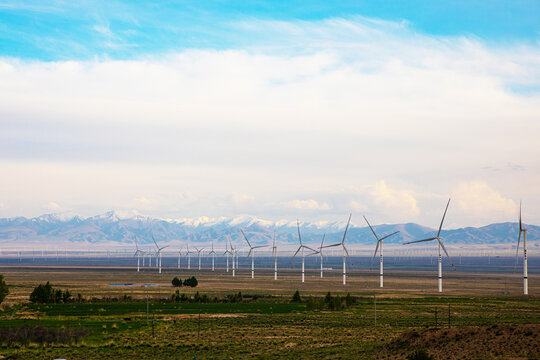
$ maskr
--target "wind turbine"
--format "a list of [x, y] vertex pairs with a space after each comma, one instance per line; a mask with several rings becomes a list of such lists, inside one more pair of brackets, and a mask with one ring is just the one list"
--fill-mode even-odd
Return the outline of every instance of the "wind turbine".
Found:
[[181, 252], [181, 248], [178, 252], [178, 257], [177, 268], [180, 269], [180, 264]]
[[209, 255], [212, 255], [212, 271], [214, 271], [215, 254], [214, 247], [214, 242], [212, 239], [212, 249], [209, 253]]
[[190, 265], [191, 255], [193, 252], [189, 250], [189, 242], [187, 245], [187, 250], [186, 252], [188, 263], [187, 269], [189, 270], [190, 269]]
[[275, 237], [276, 233], [274, 229], [273, 243], [272, 247], [272, 251], [274, 256], [274, 280], [277, 280], [277, 249], [275, 239], [276, 241]]
[[521, 233], [523, 233], [523, 249], [524, 253], [523, 258], [523, 287], [524, 285], [523, 291], [524, 295], [528, 295], [528, 275], [527, 256], [526, 237], [528, 229], [523, 227], [522, 223], [521, 204], [521, 200], [520, 202], [519, 225], [519, 229], [518, 242], [516, 250], [516, 254], [514, 271], [515, 271], [517, 264], [518, 259], [518, 255]]
[[246, 236], [242, 229], [239, 230], [242, 232], [243, 236], [248, 244], [248, 245], [250, 248], [250, 250], [247, 256], [248, 258], [251, 254], [252, 259], [251, 274], [251, 278], [254, 278], [254, 263], [255, 249], [259, 248], [266, 247], [266, 245], [256, 246], [252, 246]]
[[304, 253], [304, 248], [311, 250], [315, 253], [317, 251], [305, 245], [303, 245], [301, 238], [300, 230], [299, 225], [299, 221], [297, 218], [297, 225], [299, 241], [300, 244], [299, 247], [293, 256], [294, 258], [301, 250], [302, 260], [302, 265], [301, 278], [302, 284], [305, 280], [305, 269], [304, 258], [305, 260]]
[[307, 255], [309, 256], [319, 254], [320, 256], [320, 277], [323, 278], [323, 254], [322, 250], [325, 238], [325, 234], [323, 234], [322, 240], [320, 245], [319, 250], [314, 253]]
[[229, 238], [230, 248], [231, 248], [232, 260], [232, 276], [235, 277], [235, 271], [237, 267], [237, 263], [236, 263], [235, 259], [237, 259], [237, 249], [234, 248], [232, 242], [231, 238]]
[[348, 251], [345, 245], [346, 233], [347, 233], [350, 222], [352, 215], [353, 214], [350, 214], [346, 228], [341, 242], [335, 244], [324, 246], [324, 248], [332, 247], [341, 246], [343, 251], [343, 274], [342, 272], [343, 279], [342, 281], [343, 285], [346, 285], [346, 258], [350, 256], [349, 255]]
[[205, 248], [198, 249], [196, 246], [195, 248], [198, 254], [198, 269], [200, 272], [201, 268], [201, 256], [200, 258], [201, 253], [204, 249]]
[[450, 201], [450, 197], [449, 199], [443, 215], [438, 231], [437, 236], [430, 238], [408, 242], [403, 245], [409, 244], [429, 241], [438, 240], [438, 291], [442, 293], [442, 263], [441, 248], [443, 249], [452, 267], [456, 270], [456, 269], [450, 258], [448, 253], [442, 242], [440, 234]]
[[162, 266], [162, 258], [161, 251], [166, 248], [168, 247], [168, 245], [160, 248], [159, 247], [152, 233], [152, 238], [156, 247], [157, 252], [156, 253], [156, 261], [158, 264], [159, 269], [159, 273], [161, 274]]
[[137, 272], [141, 271], [140, 270], [140, 265], [139, 267], [140, 261], [140, 255], [145, 253], [138, 248], [137, 240], [136, 239], [134, 240], [136, 247], [136, 252], [135, 250], [134, 256], [137, 256]]
[[385, 236], [381, 238], [379, 238], [374, 230], [365, 216], [363, 217], [370, 228], [373, 234], [377, 240], [377, 243], [374, 254], [371, 261], [370, 266], [370, 270], [378, 250], [379, 250], [380, 258], [380, 271], [379, 275], [380, 279], [380, 286], [382, 289], [383, 285], [383, 240], [392, 236], [400, 232], [398, 231], [394, 232]]
[[232, 255], [232, 252], [229, 250], [227, 240], [226, 241], [226, 249], [223, 255], [226, 255], [226, 271], [228, 274], [229, 270], [229, 255]]

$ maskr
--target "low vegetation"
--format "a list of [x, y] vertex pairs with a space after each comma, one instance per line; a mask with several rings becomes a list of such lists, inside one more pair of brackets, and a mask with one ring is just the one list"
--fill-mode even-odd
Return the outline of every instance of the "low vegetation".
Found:
[[176, 287], [185, 286], [192, 287], [196, 287], [198, 284], [198, 280], [193, 276], [189, 278], [188, 278], [183, 281], [177, 277], [174, 277], [172, 281], [172, 285]]
[[5, 297], [9, 294], [9, 290], [8, 286], [4, 280], [4, 277], [1, 273], [0, 275], [0, 304], [4, 301]]
[[30, 295], [30, 301], [34, 303], [67, 303], [73, 301], [71, 293], [67, 290], [54, 289], [48, 281], [45, 285], [41, 284], [34, 289]]
[[[316, 292], [301, 285], [277, 291], [267, 290], [268, 284], [261, 281], [258, 286], [245, 287], [245, 281], [223, 285], [223, 277], [209, 287], [210, 277], [199, 276], [205, 281], [198, 287], [143, 286], [109, 287], [81, 286], [82, 279], [60, 273], [40, 279], [43, 284], [48, 279], [66, 289], [81, 294], [66, 302], [28, 302], [28, 297], [38, 280], [13, 282], [8, 276], [11, 292], [0, 314], [0, 358], [17, 359], [69, 358], [74, 359], [194, 359], [279, 359], [283, 358], [306, 359], [465, 359], [540, 358], [540, 298], [502, 295], [462, 295], [415, 293], [377, 293], [375, 310], [373, 291], [351, 287], [344, 291], [337, 287], [320, 287]], [[169, 283], [171, 277], [164, 274], [161, 285]], [[57, 292], [49, 283], [51, 293]]]

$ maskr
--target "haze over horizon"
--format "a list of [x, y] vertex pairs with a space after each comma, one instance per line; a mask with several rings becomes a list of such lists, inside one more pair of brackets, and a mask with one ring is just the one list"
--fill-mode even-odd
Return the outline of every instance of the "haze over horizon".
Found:
[[392, 7], [360, 1], [336, 4], [288, 2], [187, 3], [107, 1], [76, 2], [0, 1], [0, 218], [70, 212], [85, 217], [116, 210], [163, 218], [234, 217], [247, 214], [268, 220], [341, 221], [352, 211], [360, 224], [364, 214], [375, 224], [415, 223], [437, 228], [448, 197], [452, 199], [444, 227], [453, 228], [517, 221], [520, 198], [523, 202], [523, 219], [526, 224], [540, 224], [540, 147], [537, 140], [540, 127], [540, 7], [534, 0], [516, 3], [472, 1], [450, 5], [417, 0]]

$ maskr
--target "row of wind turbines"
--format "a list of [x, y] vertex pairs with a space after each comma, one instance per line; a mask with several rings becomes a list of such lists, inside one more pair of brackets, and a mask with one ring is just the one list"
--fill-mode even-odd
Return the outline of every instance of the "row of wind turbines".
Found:
[[[324, 267], [323, 262], [323, 249], [341, 247], [343, 257], [342, 284], [346, 286], [347, 276], [347, 262], [349, 255], [345, 242], [352, 215], [350, 213], [341, 242], [328, 245], [324, 245], [325, 233], [318, 248], [313, 248], [305, 244], [302, 240], [298, 218], [297, 225], [299, 246], [294, 254], [293, 258], [300, 254], [301, 258], [301, 282], [305, 283], [305, 257], [320, 255], [320, 277], [323, 278]], [[442, 279], [442, 249], [453, 269], [456, 269], [444, 245], [441, 233], [450, 202], [449, 198], [436, 235], [437, 236], [419, 240], [409, 241], [402, 245], [406, 245], [424, 242], [437, 241], [438, 249], [438, 291], [443, 292]], [[375, 250], [370, 265], [370, 271], [377, 254], [379, 255], [379, 285], [382, 289], [384, 285], [384, 274], [383, 241], [399, 233], [399, 230], [383, 236], [378, 235], [365, 216], [363, 216], [376, 241]], [[135, 241], [136, 250], [134, 255], [137, 259], [137, 271], [140, 272], [140, 259], [142, 255], [144, 268], [145, 257], [149, 255], [149, 266], [152, 267], [152, 257], [156, 257], [156, 267], [161, 275], [162, 270], [161, 253], [167, 246], [160, 247], [152, 234], [152, 238], [155, 248], [147, 251], [141, 250]], [[528, 295], [527, 253], [526, 240], [527, 230], [522, 223], [521, 203], [520, 201], [519, 224], [519, 231], [514, 271], [517, 265], [521, 237], [523, 233], [523, 282], [524, 294]], [[232, 241], [229, 236], [223, 255], [226, 255], [226, 271], [229, 272], [229, 256], [233, 258], [231, 269], [233, 278], [238, 268], [238, 248], [234, 247]], [[255, 278], [255, 250], [270, 246], [268, 245], [253, 246], [244, 232], [240, 230], [243, 237], [249, 248], [247, 258], [251, 257], [251, 278]], [[191, 251], [188, 244], [184, 253], [187, 258], [187, 269], [191, 269], [191, 255], [196, 252], [198, 257], [198, 270], [201, 270], [201, 254], [205, 249], [195, 247], [195, 251]], [[274, 258], [274, 280], [278, 280], [278, 269], [276, 240], [274, 231], [272, 254]], [[211, 269], [215, 272], [215, 258], [214, 241], [207, 255], [211, 255], [212, 259]], [[177, 268], [180, 269], [181, 250], [178, 250]], [[306, 255], [305, 250], [312, 252]]]

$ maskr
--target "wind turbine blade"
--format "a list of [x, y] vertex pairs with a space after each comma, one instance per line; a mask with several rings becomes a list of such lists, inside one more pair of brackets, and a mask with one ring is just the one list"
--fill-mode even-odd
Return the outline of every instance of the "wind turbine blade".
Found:
[[302, 246], [300, 246], [293, 256], [294, 257], [297, 255], [300, 250], [301, 250]]
[[347, 225], [344, 233], [343, 238], [341, 243], [344, 244], [344, 243], [346, 236], [347, 231], [349, 226], [352, 215], [352, 212], [349, 217]]
[[247, 256], [249, 258], [253, 250], [253, 248], [250, 248], [250, 249]]
[[[373, 228], [371, 226], [369, 222], [365, 216], [364, 217], [364, 218], [366, 222], [371, 230], [376, 239], [379, 240], [379, 239]], [[377, 245], [378, 247], [378, 242]]]
[[444, 246], [444, 245], [440, 239], [438, 239], [438, 241], [446, 255], [451, 265], [454, 269], [455, 271], [456, 269], [445, 247]]
[[523, 231], [522, 222], [522, 208], [521, 210], [522, 206], [521, 201], [520, 199], [520, 204], [519, 221], [519, 229], [521, 234], [521, 231]]
[[316, 250], [308, 246], [303, 246], [303, 247], [308, 249], [314, 252], [316, 252]]
[[242, 229], [240, 229], [240, 230], [243, 235], [243, 236], [248, 244], [251, 249], [252, 247], [250, 243]]
[[515, 264], [514, 269], [514, 273], [516, 270], [518, 260], [519, 244], [520, 246], [521, 231], [522, 233], [521, 229], [519, 230], [518, 241], [516, 251]]
[[160, 251], [170, 246], [171, 245], [166, 245], [168, 246], [165, 246], [159, 249]]
[[396, 231], [392, 233], [385, 236], [380, 239], [381, 241], [387, 238], [391, 237], [391, 236], [396, 234], [400, 232], [398, 231]]
[[325, 239], [325, 234], [323, 234], [323, 235], [320, 247], [321, 249], [323, 246], [324, 241]]
[[266, 247], [268, 246], [266, 245], [262, 245], [260, 246], [256, 246], [252, 248], [254, 249]]
[[347, 249], [343, 243], [343, 249], [344, 249], [347, 256], [348, 257], [350, 257]]
[[297, 218], [297, 225], [299, 240], [301, 246], [302, 244], [302, 243], [300, 231], [299, 225], [299, 221]]
[[440, 234], [447, 211], [450, 201], [450, 197], [449, 199], [443, 215], [440, 226], [438, 231], [437, 236], [438, 238], [440, 235]]
[[152, 238], [155, 245], [158, 250], [159, 248], [159, 246], [158, 246], [153, 234], [152, 232]]
[[404, 243], [403, 245], [415, 243], [430, 241], [437, 239], [438, 239], [437, 237], [433, 237], [431, 238], [420, 240], [413, 241]]
[[276, 232], [274, 229], [273, 242], [273, 247], [275, 250], [276, 245], [275, 247]]
[[336, 243], [338, 244], [327, 245], [322, 247], [322, 248], [326, 248], [339, 246], [343, 244], [340, 243]]
[[372, 265], [377, 253], [379, 246], [379, 244], [381, 240], [378, 240], [377, 243], [375, 250], [375, 251], [371, 260], [370, 265], [370, 270], [372, 269]]

